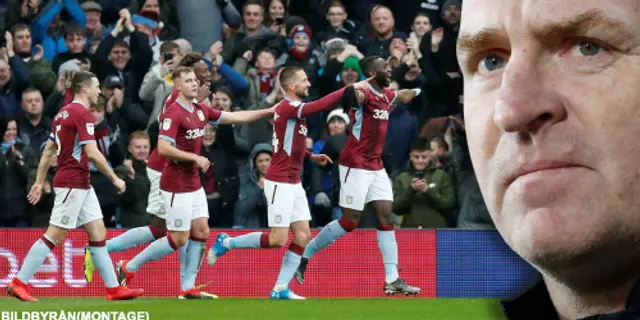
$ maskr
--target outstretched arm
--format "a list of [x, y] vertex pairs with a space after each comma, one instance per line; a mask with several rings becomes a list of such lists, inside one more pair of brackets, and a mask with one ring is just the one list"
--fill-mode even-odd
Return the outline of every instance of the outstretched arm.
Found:
[[219, 120], [218, 124], [244, 124], [254, 122], [262, 118], [268, 117], [274, 115], [274, 107], [271, 108], [258, 110], [245, 111], [227, 112], [223, 112]]
[[326, 111], [333, 109], [341, 100], [344, 93], [346, 87], [329, 94], [321, 99], [308, 103], [302, 103], [298, 108], [298, 118], [305, 118], [308, 116], [315, 114], [319, 112]]
[[422, 89], [405, 89], [396, 91], [396, 97], [392, 103], [393, 104], [407, 104], [411, 102], [414, 98], [420, 94], [421, 90]]

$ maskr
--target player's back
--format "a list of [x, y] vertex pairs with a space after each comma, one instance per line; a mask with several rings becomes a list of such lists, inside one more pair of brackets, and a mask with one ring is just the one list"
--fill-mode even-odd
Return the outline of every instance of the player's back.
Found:
[[353, 126], [342, 153], [340, 157], [340, 164], [348, 167], [369, 170], [379, 170], [383, 169], [383, 164], [381, 158], [382, 151], [388, 126], [390, 107], [394, 100], [396, 93], [388, 89], [384, 89], [380, 92], [370, 86], [369, 89], [364, 91], [365, 99], [361, 105], [356, 108], [350, 110], [350, 119]]
[[89, 160], [82, 146], [88, 143], [95, 143], [93, 118], [89, 111], [81, 104], [74, 101], [61, 109], [54, 118], [52, 134], [51, 138], [55, 143], [57, 147], [57, 170], [53, 182], [54, 187], [89, 189], [90, 185]]
[[304, 103], [297, 101], [292, 101], [287, 99], [282, 101], [275, 110], [273, 121], [272, 152], [272, 160], [265, 176], [266, 179], [271, 181], [289, 183], [300, 183], [300, 173], [306, 150], [306, 139], [307, 133], [306, 120], [299, 118], [299, 112]]
[[[164, 138], [171, 141], [177, 149], [191, 153], [200, 154], [204, 132], [204, 128], [207, 122], [206, 106], [195, 104], [190, 108], [192, 106], [183, 105], [176, 101], [168, 106], [166, 110], [163, 114], [160, 123], [160, 133], [162, 138], [163, 132], [167, 132], [171, 131], [175, 132], [175, 137]], [[198, 190], [201, 186], [199, 173], [199, 169], [196, 163], [190, 161], [186, 162], [172, 161], [167, 160], [166, 164], [162, 171], [162, 176], [160, 184], [161, 189], [170, 192], [190, 192]]]

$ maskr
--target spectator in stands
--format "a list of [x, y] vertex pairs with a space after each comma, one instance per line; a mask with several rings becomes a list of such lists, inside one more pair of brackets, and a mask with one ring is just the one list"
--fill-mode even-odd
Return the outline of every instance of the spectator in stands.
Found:
[[[332, 221], [341, 217], [341, 210], [338, 204], [339, 197], [340, 181], [336, 177], [338, 172], [333, 172], [333, 166], [319, 166], [312, 164], [306, 167], [311, 176], [310, 189], [311, 197], [313, 205], [312, 209], [314, 218], [314, 222], [316, 226], [323, 226]], [[343, 112], [341, 108], [332, 110], [327, 117], [327, 122], [323, 139], [315, 142], [311, 151], [314, 154], [321, 154], [325, 146], [326, 141], [337, 135], [345, 135], [348, 129], [350, 122], [349, 116]]]
[[149, 225], [150, 217], [146, 211], [147, 203], [150, 187], [150, 182], [146, 170], [146, 162], [150, 154], [150, 142], [148, 134], [143, 131], [135, 131], [129, 136], [128, 155], [128, 159], [115, 169], [115, 173], [126, 183], [126, 191], [118, 196], [118, 206], [120, 209], [120, 224], [125, 228], [132, 228]]
[[238, 96], [245, 95], [248, 90], [248, 84], [244, 77], [229, 65], [225, 63], [221, 54], [217, 54], [209, 66], [207, 61], [207, 66], [210, 72], [210, 76], [211, 88], [215, 88], [224, 86], [228, 87]]
[[[95, 53], [91, 65], [92, 70], [99, 79], [104, 79], [110, 75], [117, 75], [124, 80], [124, 85], [131, 94], [133, 102], [139, 101], [139, 96], [133, 93], [138, 93], [143, 79], [151, 64], [153, 56], [151, 48], [149, 45], [148, 37], [144, 34], [135, 30], [130, 13], [127, 9], [120, 10], [120, 18], [110, 34], [102, 40]], [[130, 44], [118, 38], [125, 28], [131, 33]]]
[[[317, 88], [315, 87], [317, 83], [319, 64], [319, 54], [312, 45], [312, 32], [309, 26], [305, 25], [296, 25], [289, 33], [289, 39], [291, 44], [288, 52], [284, 53], [277, 59], [276, 64], [278, 66], [297, 66], [303, 68], [312, 86], [309, 91], [315, 91], [315, 95], [317, 95]], [[310, 92], [311, 96], [314, 96], [314, 92]]]
[[394, 32], [395, 21], [393, 17], [393, 14], [388, 7], [381, 5], [375, 5], [370, 12], [370, 24], [372, 28], [373, 36], [371, 39], [360, 44], [360, 51], [367, 56], [377, 55], [386, 59], [390, 56], [389, 48]]
[[6, 47], [2, 49], [2, 53], [0, 53], [0, 116], [15, 115], [22, 113], [22, 108], [19, 108], [22, 91], [30, 85], [30, 76], [29, 71], [22, 59], [14, 53], [13, 38], [10, 32], [5, 32]]
[[26, 188], [27, 184], [27, 177], [30, 170], [36, 165], [36, 157], [34, 152], [28, 145], [24, 144], [20, 138], [18, 123], [14, 117], [4, 117], [0, 119], [0, 130], [3, 134], [3, 141], [1, 146], [0, 161], [0, 208], [4, 208], [0, 212], [0, 226], [5, 227], [24, 227], [28, 226], [28, 203], [26, 199], [27, 192]]
[[21, 133], [20, 137], [24, 144], [28, 145], [34, 152], [39, 152], [48, 139], [52, 128], [52, 120], [43, 116], [43, 107], [44, 103], [43, 98], [39, 90], [33, 87], [29, 87], [23, 92], [22, 99], [22, 107], [24, 114], [19, 120], [19, 125]]
[[67, 51], [61, 52], [56, 55], [53, 61], [52, 68], [57, 75], [59, 67], [64, 63], [70, 60], [75, 59], [82, 62], [89, 61], [91, 58], [91, 54], [85, 51], [87, 40], [85, 27], [75, 24], [68, 24], [65, 26], [64, 41]]
[[221, 53], [226, 63], [233, 63], [236, 59], [244, 54], [247, 50], [256, 51], [257, 44], [275, 36], [271, 30], [262, 24], [264, 17], [264, 8], [260, 0], [248, 0], [243, 7], [243, 24], [238, 33], [234, 34], [224, 42], [224, 45]]
[[423, 138], [418, 138], [413, 143], [411, 148], [409, 169], [395, 178], [393, 191], [394, 197], [393, 210], [395, 214], [403, 217], [401, 227], [406, 228], [448, 228], [447, 217], [451, 213], [455, 205], [455, 198], [453, 186], [447, 174], [442, 170], [436, 168], [434, 163], [430, 162], [430, 141]]
[[354, 34], [356, 30], [356, 24], [352, 21], [348, 19], [347, 10], [341, 1], [336, 0], [331, 3], [328, 9], [326, 16], [328, 23], [328, 25], [322, 33], [318, 36], [320, 41], [326, 41], [336, 37], [344, 39], [350, 44], [355, 44]]
[[70, 16], [73, 23], [83, 27], [86, 25], [86, 15], [76, 0], [49, 0], [47, 4], [33, 21], [32, 26], [32, 31], [33, 43], [43, 45], [45, 60], [54, 61], [55, 56], [68, 50], [65, 41], [65, 26], [60, 19], [59, 15], [64, 9]]
[[266, 199], [264, 195], [264, 176], [270, 164], [272, 148], [271, 144], [260, 143], [254, 146], [250, 154], [245, 174], [241, 176], [241, 181], [239, 197], [234, 210], [234, 228], [246, 228], [267, 227], [267, 214]]
[[444, 164], [446, 154], [447, 154], [449, 149], [447, 144], [442, 136], [434, 136], [430, 141], [430, 161], [436, 168], [445, 170], [445, 162]]
[[173, 81], [171, 77], [171, 73], [182, 57], [182, 53], [179, 46], [175, 42], [169, 41], [163, 43], [160, 48], [159, 64], [153, 66], [145, 76], [139, 91], [139, 96], [142, 102], [153, 103], [153, 108], [148, 122], [156, 121], [166, 98], [170, 94], [173, 87]]
[[268, 0], [266, 6], [268, 13], [264, 19], [263, 24], [270, 29], [273, 33], [278, 34], [281, 36], [286, 37], [286, 32], [284, 22], [288, 16], [286, 4], [284, 0]]
[[8, 30], [17, 24], [22, 24], [31, 25], [32, 21], [38, 14], [45, 4], [44, 1], [36, 0], [38, 1], [30, 0], [12, 0], [8, 2], [8, 7], [6, 12], [4, 13], [5, 19], [4, 29]]
[[[134, 0], [130, 2], [129, 8], [130, 12], [136, 12], [149, 11], [154, 12], [159, 16], [158, 24], [154, 31], [159, 39], [159, 40], [164, 41], [174, 40], [180, 36], [176, 28], [170, 22], [170, 15], [172, 8], [175, 15], [175, 8], [170, 4], [165, 1], [162, 4], [160, 0]], [[186, 52], [192, 51], [190, 50]]]
[[390, 8], [392, 9], [396, 22], [396, 26], [400, 31], [408, 32], [413, 29], [412, 25], [415, 21], [416, 14], [427, 16], [433, 26], [438, 27], [442, 26], [441, 17], [442, 10], [444, 3], [448, 0], [404, 0], [400, 2], [389, 1]]
[[[242, 19], [235, 6], [227, 0], [210, 0], [206, 1], [176, 1], [177, 12], [179, 16], [180, 28], [181, 37], [189, 41], [193, 46], [193, 51], [202, 53], [206, 52], [209, 47], [216, 42], [223, 40], [223, 23], [225, 23], [230, 27], [236, 29], [241, 27]], [[234, 59], [227, 60], [225, 56], [225, 62], [232, 63]]]
[[207, 124], [205, 130], [201, 155], [207, 158], [212, 163], [208, 171], [200, 174], [202, 184], [208, 199], [209, 217], [209, 224], [211, 227], [228, 228], [233, 226], [233, 208], [238, 198], [239, 184], [238, 170], [231, 150], [224, 148], [224, 143], [217, 141], [216, 137], [217, 127]]
[[101, 40], [107, 36], [110, 32], [110, 30], [102, 24], [101, 20], [102, 12], [102, 8], [100, 4], [94, 1], [85, 1], [81, 6], [85, 14], [86, 18], [86, 34], [87, 40], [86, 44], [85, 49], [88, 53], [93, 54], [96, 50]]
[[234, 69], [244, 76], [248, 84], [248, 91], [241, 103], [243, 110], [257, 105], [267, 97], [272, 90], [275, 82], [276, 67], [274, 54], [272, 50], [268, 48], [263, 48], [257, 53], [255, 61], [255, 69], [250, 67], [249, 59], [242, 57], [237, 59], [234, 65]]
[[160, 22], [159, 18], [159, 14], [155, 11], [143, 10], [132, 16], [132, 22], [137, 31], [142, 33], [146, 35], [148, 39], [150, 46], [153, 52], [152, 66], [158, 63], [160, 47], [164, 41], [161, 41], [156, 33]]
[[[56, 172], [57, 164], [57, 154], [53, 152], [50, 169], [47, 171], [43, 185], [43, 192], [40, 201], [35, 205], [31, 205], [28, 212], [31, 227], [43, 228], [47, 228], [49, 224], [51, 212], [54, 204], [54, 195], [52, 182]], [[37, 166], [29, 172], [26, 190], [30, 190], [35, 183], [37, 176]], [[45, 144], [39, 151], [39, 154], [42, 154]]]
[[422, 12], [418, 12], [418, 13], [415, 17], [411, 26], [411, 32], [409, 38], [419, 43], [421, 41], [425, 34], [432, 32], [432, 26], [430, 17], [426, 13]]
[[29, 71], [32, 84], [41, 91], [43, 97], [48, 97], [52, 92], [58, 77], [53, 71], [51, 63], [47, 60], [43, 59], [44, 53], [42, 46], [37, 44], [35, 47], [35, 53], [33, 53], [32, 46], [32, 40], [30, 28], [24, 24], [17, 24], [12, 27], [11, 32], [13, 38], [15, 54], [21, 58], [26, 65]]
[[[318, 81], [318, 87], [319, 95], [323, 96], [328, 94], [345, 86], [350, 85], [361, 80], [363, 76], [362, 71], [359, 65], [359, 59], [365, 58], [354, 45], [345, 44], [344, 42], [334, 39], [327, 42], [327, 63]], [[332, 49], [335, 45], [336, 49]]]

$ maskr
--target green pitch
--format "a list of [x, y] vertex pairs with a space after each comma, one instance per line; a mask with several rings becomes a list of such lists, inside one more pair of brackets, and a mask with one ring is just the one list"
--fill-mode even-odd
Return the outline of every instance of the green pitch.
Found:
[[0, 312], [5, 311], [141, 311], [149, 312], [149, 320], [172, 320], [253, 319], [257, 320], [284, 319], [324, 320], [333, 319], [365, 320], [380, 319], [435, 319], [439, 320], [454, 319], [504, 319], [498, 301], [482, 299], [395, 299], [335, 300], [323, 299], [300, 301], [281, 301], [238, 299], [224, 299], [204, 301], [147, 298], [133, 301], [109, 302], [103, 299], [44, 299], [34, 304], [26, 304], [14, 299], [0, 298]]

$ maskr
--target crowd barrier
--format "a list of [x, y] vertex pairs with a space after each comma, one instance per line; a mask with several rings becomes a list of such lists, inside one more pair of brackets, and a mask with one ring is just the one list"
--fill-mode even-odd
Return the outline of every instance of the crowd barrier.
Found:
[[[442, 297], [453, 298], [503, 298], [512, 296], [525, 289], [535, 277], [535, 272], [526, 262], [514, 254], [495, 231], [436, 230], [396, 230], [396, 237], [399, 249], [399, 267], [401, 275], [409, 284], [419, 286], [423, 290], [419, 297], [426, 298]], [[296, 293], [311, 298], [374, 298], [383, 297], [384, 269], [376, 238], [376, 230], [356, 230], [313, 257], [308, 267], [305, 284], [300, 286], [294, 279], [291, 286]], [[211, 267], [203, 263], [196, 284], [210, 283], [205, 290], [223, 297], [239, 297], [266, 298], [272, 289], [286, 248], [278, 249], [238, 249], [231, 251]], [[83, 230], [75, 230], [70, 232], [64, 243], [55, 248], [30, 283], [33, 287], [33, 294], [40, 297], [78, 297], [105, 296], [104, 287], [97, 271], [93, 283], [87, 284], [83, 276], [83, 248], [88, 240]], [[166, 297], [178, 296], [179, 291], [179, 263], [177, 253], [141, 267], [130, 286], [146, 289], [145, 296]], [[28, 250], [44, 231], [40, 229], [0, 229], [0, 286], [5, 287], [16, 275]], [[118, 260], [131, 258], [143, 247], [111, 254], [114, 265]], [[233, 236], [249, 232], [245, 230], [212, 230], [207, 247], [215, 241], [216, 234], [223, 231]], [[121, 234], [123, 230], [109, 230], [108, 239]]]

